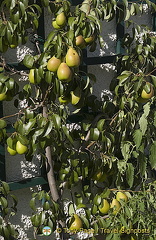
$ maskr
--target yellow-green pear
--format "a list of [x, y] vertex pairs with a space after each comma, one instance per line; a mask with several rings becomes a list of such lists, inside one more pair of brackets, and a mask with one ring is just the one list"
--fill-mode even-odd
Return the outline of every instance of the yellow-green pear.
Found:
[[58, 25], [57, 25], [56, 21], [52, 21], [52, 25], [54, 29], [59, 29], [62, 28]]
[[78, 47], [83, 48], [87, 45], [85, 45], [85, 41], [82, 35], [80, 35], [76, 37], [76, 46], [80, 46]]
[[56, 18], [56, 24], [59, 26], [64, 26], [66, 22], [66, 17], [63, 11], [62, 13], [58, 14]]
[[67, 52], [66, 57], [66, 62], [69, 67], [78, 67], [80, 64], [80, 58], [77, 52], [74, 48], [70, 47]]
[[7, 96], [6, 92], [2, 93], [0, 95], [0, 101], [2, 101], [6, 100]]
[[88, 37], [84, 39], [86, 44], [90, 44], [94, 41], [95, 37], [93, 36], [89, 36], [91, 37]]
[[18, 154], [22, 154], [26, 153], [28, 149], [27, 146], [23, 145], [20, 141], [17, 141], [16, 146], [16, 151]]
[[120, 203], [120, 200], [122, 200], [126, 202], [128, 201], [128, 199], [127, 195], [122, 192], [117, 192], [116, 198]]
[[17, 47], [17, 45], [13, 44], [9, 45], [9, 47], [13, 49]]
[[59, 100], [60, 104], [68, 104], [71, 100], [71, 98], [69, 97], [60, 96], [58, 100]]
[[30, 83], [35, 84], [36, 84], [35, 79], [35, 69], [30, 69], [30, 71], [28, 77]]
[[58, 68], [57, 73], [58, 79], [62, 81], [67, 82], [71, 81], [72, 77], [72, 71], [71, 70], [66, 63], [64, 63], [64, 62], [60, 64]]
[[69, 229], [70, 231], [79, 230], [81, 227], [82, 229], [83, 223], [82, 225], [82, 220], [80, 218], [77, 214], [74, 214], [70, 220], [69, 226], [70, 224]]
[[80, 101], [81, 95], [81, 90], [78, 86], [75, 90], [70, 92], [71, 94], [71, 102], [74, 106], [75, 105]]
[[116, 215], [119, 211], [121, 206], [119, 201], [118, 200], [114, 198], [111, 203], [110, 209], [111, 208], [113, 208], [113, 214]]
[[145, 100], [147, 100], [153, 97], [154, 95], [154, 89], [152, 84], [148, 82], [145, 84], [148, 85], [150, 88], [150, 92], [148, 93], [143, 89], [141, 93], [141, 98]]
[[102, 203], [103, 205], [100, 209], [99, 207], [99, 211], [103, 214], [107, 214], [110, 208], [110, 205], [106, 199], [105, 200], [104, 198]]
[[107, 175], [108, 174], [104, 173], [99, 169], [93, 176], [92, 179], [100, 182], [104, 182], [106, 180], [107, 176]]
[[49, 59], [47, 64], [47, 68], [49, 71], [56, 72], [57, 71], [60, 64], [61, 64], [61, 60], [57, 58], [54, 56], [53, 57]]
[[13, 156], [17, 154], [17, 152], [13, 149], [8, 146], [7, 149], [7, 150], [10, 154], [11, 155]]

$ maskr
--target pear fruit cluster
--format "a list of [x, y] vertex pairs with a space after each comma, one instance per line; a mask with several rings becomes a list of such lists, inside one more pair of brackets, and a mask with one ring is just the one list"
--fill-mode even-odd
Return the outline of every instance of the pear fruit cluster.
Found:
[[15, 149], [13, 149], [8, 146], [7, 147], [7, 151], [11, 154], [9, 155], [15, 156], [13, 155], [20, 154], [21, 155], [26, 153], [28, 151], [28, 147], [25, 145], [24, 145], [19, 141], [17, 141], [15, 147]]
[[71, 68], [74, 68], [79, 66], [80, 64], [80, 57], [75, 49], [71, 47], [70, 46], [67, 52], [65, 57], [65, 61], [63, 62], [62, 63], [61, 59], [54, 56], [53, 56], [48, 60], [47, 65], [47, 69], [52, 72], [57, 73], [57, 76], [60, 81], [65, 82], [70, 82], [72, 80], [73, 72]]
[[56, 17], [55, 20], [52, 21], [52, 25], [54, 29], [60, 29], [64, 27], [66, 23], [66, 17], [64, 12], [59, 13]]
[[124, 201], [126, 203], [128, 200], [128, 198], [126, 194], [122, 192], [117, 192], [116, 197], [117, 198], [113, 198], [110, 204], [107, 199], [103, 199], [102, 202], [102, 206], [99, 207], [99, 210], [101, 214], [107, 214], [111, 208], [113, 210], [112, 213], [114, 215], [115, 215], [120, 211], [121, 205], [121, 201]]

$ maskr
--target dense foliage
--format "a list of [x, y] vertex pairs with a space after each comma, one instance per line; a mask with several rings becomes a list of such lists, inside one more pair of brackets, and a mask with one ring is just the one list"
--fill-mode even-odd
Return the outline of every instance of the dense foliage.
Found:
[[[33, 214], [31, 219], [35, 235], [41, 233], [44, 226], [50, 226], [53, 230], [62, 229], [63, 235], [83, 232], [90, 233], [89, 238], [95, 239], [98, 234], [102, 234], [102, 239], [110, 240], [131, 239], [143, 239], [154, 240], [156, 235], [155, 228], [156, 192], [156, 130], [155, 96], [156, 78], [155, 74], [156, 62], [155, 58], [156, 46], [156, 36], [147, 26], [138, 25], [130, 18], [135, 15], [139, 16], [144, 13], [144, 4], [140, 2], [128, 4], [128, 0], [118, 1], [86, 0], [74, 7], [67, 1], [57, 1], [42, 0], [40, 6], [32, 1], [25, 0], [9, 1], [3, 0], [0, 6], [1, 15], [0, 22], [0, 49], [1, 53], [0, 94], [0, 101], [14, 101], [14, 105], [19, 109], [19, 102], [26, 99], [27, 105], [14, 115], [18, 117], [12, 126], [15, 131], [11, 134], [7, 133], [6, 128], [9, 121], [9, 115], [0, 119], [0, 137], [1, 143], [6, 144], [10, 155], [25, 154], [25, 160], [31, 161], [35, 153], [40, 154], [47, 171], [47, 179], [49, 184], [50, 192], [42, 191], [33, 194], [30, 204]], [[117, 17], [118, 24], [124, 21], [128, 30], [124, 35], [121, 41], [124, 54], [119, 54], [116, 58], [115, 64], [116, 68], [115, 75], [110, 84], [110, 89], [113, 94], [112, 101], [106, 95], [102, 101], [91, 93], [94, 86], [95, 76], [83, 70], [83, 49], [94, 52], [98, 43], [102, 49], [105, 43], [101, 35], [101, 21], [109, 22]], [[28, 69], [28, 80], [21, 91], [12, 73], [21, 73], [7, 65], [4, 53], [10, 48], [15, 48], [19, 45], [27, 42], [29, 34], [28, 29], [35, 32], [38, 27], [38, 21], [44, 6], [52, 15], [53, 19], [52, 23], [53, 29], [45, 39], [43, 49], [39, 47], [36, 55], [27, 54], [21, 63]], [[0, 205], [2, 212], [0, 219], [1, 223], [0, 234], [10, 240], [16, 233], [10, 224], [10, 220], [5, 217], [8, 213], [7, 207], [8, 185], [2, 182], [0, 193]], [[117, 192], [125, 193], [128, 200], [118, 199], [119, 211], [112, 203], [117, 197]], [[75, 214], [83, 224], [73, 230], [70, 219]], [[156, 6], [153, 2], [145, 0], [146, 4], [151, 14], [155, 14]], [[70, 195], [68, 210], [63, 207], [65, 191], [69, 191]], [[103, 206], [103, 198], [109, 203], [108, 211], [100, 210]], [[39, 201], [43, 210], [39, 212], [36, 206]], [[53, 58], [54, 64], [48, 62]], [[16, 206], [16, 198], [12, 196]]]

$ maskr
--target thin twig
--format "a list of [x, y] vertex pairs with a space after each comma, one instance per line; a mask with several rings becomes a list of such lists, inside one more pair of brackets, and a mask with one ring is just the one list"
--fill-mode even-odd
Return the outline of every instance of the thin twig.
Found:
[[139, 193], [146, 192], [154, 192], [149, 190], [143, 191], [139, 190], [141, 191], [130, 190], [126, 190], [116, 189], [110, 189], [108, 190], [113, 191], [120, 192], [118, 191], [123, 192], [139, 192], [137, 193], [141, 192]]

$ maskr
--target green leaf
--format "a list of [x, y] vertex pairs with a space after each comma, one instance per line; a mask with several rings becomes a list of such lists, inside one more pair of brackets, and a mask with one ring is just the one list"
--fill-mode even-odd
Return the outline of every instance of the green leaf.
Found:
[[149, 115], [150, 111], [150, 102], [148, 102], [143, 106], [144, 112], [144, 116], [147, 117]]
[[142, 178], [145, 174], [147, 165], [147, 160], [145, 156], [144, 152], [139, 152], [138, 161], [139, 159], [139, 164], [140, 174]]
[[43, 6], [44, 7], [48, 7], [49, 5], [49, 0], [42, 0], [41, 2]]
[[86, 2], [83, 2], [82, 7], [81, 5], [80, 10], [87, 14], [89, 13], [90, 9], [90, 4]]
[[138, 149], [141, 144], [142, 139], [143, 135], [141, 130], [139, 129], [138, 129], [134, 131], [133, 135], [133, 139], [136, 146], [136, 149]]
[[126, 222], [126, 221], [122, 215], [120, 215], [120, 219], [121, 223], [124, 227], [128, 228], [128, 226]]
[[2, 181], [1, 183], [6, 195], [10, 192], [10, 190], [9, 186], [6, 182]]
[[150, 150], [150, 154], [149, 158], [152, 169], [155, 169], [156, 171], [156, 141], [154, 141], [151, 145]]
[[100, 119], [97, 123], [97, 129], [100, 131], [102, 131], [104, 126], [105, 120], [106, 119]]
[[35, 211], [36, 211], [36, 206], [35, 205], [36, 201], [35, 197], [30, 200], [30, 204], [29, 204], [32, 210]]
[[128, 160], [130, 156], [130, 148], [132, 144], [130, 142], [126, 141], [127, 142], [122, 142], [121, 145], [121, 151], [123, 156], [125, 160]]
[[4, 234], [4, 238], [5, 240], [8, 239], [9, 240], [10, 236], [9, 231], [7, 227], [8, 226], [2, 226], [2, 227]]
[[150, 76], [152, 79], [153, 84], [156, 89], [156, 76], [154, 75], [150, 75]]
[[79, 181], [78, 174], [76, 171], [72, 171], [70, 178], [72, 183], [74, 183]]
[[90, 139], [96, 141], [99, 139], [100, 132], [99, 132], [98, 128], [91, 128], [90, 131]]
[[111, 240], [113, 236], [113, 235], [114, 234], [110, 233], [106, 235], [106, 240]]
[[70, 203], [68, 208], [68, 212], [71, 217], [75, 212], [74, 206], [73, 203]]
[[29, 119], [29, 122], [27, 124], [23, 124], [23, 130], [26, 136], [27, 135], [28, 135], [32, 129], [35, 125], [36, 121], [36, 118], [32, 119]]
[[17, 197], [15, 195], [11, 194], [10, 195], [14, 203], [13, 207], [16, 207], [18, 202]]
[[33, 215], [31, 218], [31, 219], [33, 226], [38, 227], [40, 225], [40, 221], [41, 221], [40, 215], [36, 214], [37, 215]]
[[91, 212], [94, 216], [96, 214], [98, 210], [98, 206], [94, 204], [93, 203], [91, 210]]
[[148, 122], [144, 114], [143, 114], [140, 119], [139, 122], [140, 128], [142, 132], [143, 137], [144, 136], [147, 129], [148, 123]]
[[0, 119], [0, 129], [2, 129], [6, 127], [7, 125], [6, 121], [2, 119]]
[[2, 208], [7, 208], [8, 204], [7, 199], [6, 201], [6, 197], [5, 199], [2, 195], [0, 198], [0, 205], [2, 205]]
[[80, 219], [81, 218], [83, 222], [83, 223], [85, 226], [85, 228], [89, 229], [89, 222], [87, 218], [81, 215]]
[[132, 164], [133, 163], [127, 163], [126, 178], [129, 185], [131, 188], [133, 186], [134, 176], [134, 168]]
[[126, 204], [124, 207], [125, 208], [125, 212], [127, 217], [130, 218], [132, 217], [132, 210], [131, 212], [129, 208]]
[[19, 2], [19, 6], [21, 13], [22, 16], [24, 16], [25, 12], [25, 5], [21, 2]]
[[94, 233], [97, 234], [98, 234], [99, 228], [97, 223], [95, 222], [93, 225]]
[[32, 55], [29, 54], [25, 55], [25, 56], [23, 60], [23, 64], [28, 68], [31, 69], [33, 67], [34, 61], [34, 57]]
[[73, 140], [71, 136], [69, 131], [65, 125], [63, 126], [62, 127], [63, 131], [70, 142], [73, 144]]
[[42, 211], [40, 214], [40, 224], [44, 224], [45, 218], [45, 211]]
[[97, 195], [96, 195], [93, 200], [93, 203], [98, 206], [100, 205], [102, 198], [101, 200], [101, 196]]
[[122, 86], [122, 85], [129, 77], [129, 75], [125, 74], [121, 75], [116, 78], [119, 79], [119, 85]]
[[7, 227], [11, 236], [15, 236], [16, 238], [15, 233], [16, 235], [15, 226], [11, 224], [10, 224], [9, 223]]
[[9, 90], [13, 89], [13, 88], [15, 84], [15, 82], [13, 78], [11, 78], [5, 83], [6, 85], [6, 86]]
[[52, 119], [55, 126], [57, 130], [60, 129], [61, 125], [61, 119], [59, 115], [55, 114], [53, 114]]
[[136, 50], [138, 54], [141, 54], [143, 45], [142, 44], [138, 44], [136, 47]]
[[43, 137], [45, 137], [50, 134], [51, 130], [52, 132], [53, 125], [52, 121], [48, 121], [45, 127], [44, 128]]
[[154, 119], [153, 124], [156, 128], [156, 110], [154, 113]]
[[49, 71], [47, 71], [45, 75], [45, 81], [50, 84], [53, 82], [53, 73]]
[[126, 8], [128, 8], [128, 1], [127, 0], [123, 0], [123, 2]]

